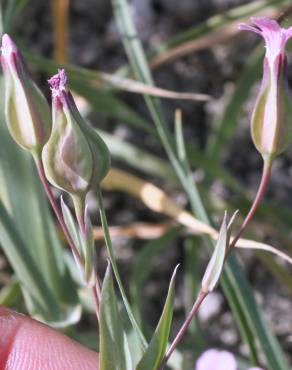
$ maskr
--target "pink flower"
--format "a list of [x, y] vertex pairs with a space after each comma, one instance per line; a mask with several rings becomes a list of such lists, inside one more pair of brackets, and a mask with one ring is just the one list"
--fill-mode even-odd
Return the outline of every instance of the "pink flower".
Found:
[[251, 22], [255, 25], [253, 26], [243, 23], [239, 24], [239, 30], [245, 30], [254, 32], [262, 36], [266, 44], [266, 57], [272, 69], [276, 59], [280, 54], [284, 60], [285, 56], [285, 47], [288, 39], [292, 37], [292, 26], [287, 29], [281, 28], [275, 20], [264, 17], [251, 17]]
[[[209, 349], [202, 354], [197, 361], [195, 370], [237, 370], [236, 360], [233, 354], [229, 352], [225, 351], [221, 351], [214, 349]], [[247, 370], [263, 370], [263, 369], [256, 367], [252, 367]]]
[[264, 159], [271, 160], [277, 155], [283, 152], [286, 148], [289, 142], [291, 130], [290, 123], [292, 120], [292, 110], [288, 88], [286, 71], [287, 61], [285, 50], [286, 43], [292, 36], [292, 26], [287, 29], [281, 28], [275, 20], [263, 17], [252, 17], [251, 19], [253, 26], [243, 23], [239, 25], [239, 29], [244, 30], [251, 31], [259, 35], [264, 39], [266, 47], [266, 54], [264, 59], [262, 84], [255, 107], [253, 112], [251, 130], [252, 128], [252, 135], [255, 145], [264, 158]]

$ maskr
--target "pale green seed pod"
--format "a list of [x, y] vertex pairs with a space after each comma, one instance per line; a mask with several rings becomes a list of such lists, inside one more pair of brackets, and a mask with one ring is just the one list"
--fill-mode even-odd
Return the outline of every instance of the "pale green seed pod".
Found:
[[2, 37], [1, 60], [5, 84], [5, 116], [10, 133], [16, 142], [25, 149], [39, 156], [43, 147], [49, 138], [51, 130], [51, 121], [49, 105], [41, 92], [31, 79], [22, 56], [19, 50], [9, 36], [6, 34]]

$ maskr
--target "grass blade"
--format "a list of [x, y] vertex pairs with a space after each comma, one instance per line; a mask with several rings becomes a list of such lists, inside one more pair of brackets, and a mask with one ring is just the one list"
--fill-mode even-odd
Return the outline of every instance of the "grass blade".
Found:
[[103, 200], [100, 188], [98, 189], [97, 194], [99, 204], [100, 214], [101, 221], [104, 233], [104, 237], [110, 262], [121, 294], [128, 316], [131, 323], [136, 333], [140, 340], [142, 348], [144, 349], [147, 347], [147, 343], [141, 330], [132, 311], [131, 307], [126, 295], [120, 276], [117, 266], [115, 258], [108, 225], [105, 210], [103, 204]]
[[174, 297], [175, 285], [174, 287], [176, 273], [178, 266], [177, 266], [174, 271], [170, 282], [167, 296], [162, 314], [154, 334], [145, 353], [136, 368], [136, 370], [148, 370], [150, 369], [157, 370], [164, 356], [168, 342], [172, 320], [173, 313], [173, 309]]
[[54, 298], [49, 290], [41, 272], [26, 247], [18, 232], [15, 228], [14, 223], [0, 200], [0, 239], [2, 248], [16, 273], [18, 278], [22, 284], [22, 288], [26, 290], [30, 295], [35, 305], [35, 310], [34, 314], [41, 314], [48, 320], [55, 318], [58, 314], [58, 307]]
[[171, 61], [178, 57], [206, 48], [211, 48], [214, 44], [224, 40], [237, 32], [236, 27], [236, 22], [249, 16], [254, 15], [259, 12], [263, 15], [269, 14], [269, 16], [274, 17], [281, 12], [280, 7], [289, 4], [289, 1], [285, 0], [259, 0], [233, 8], [222, 14], [218, 14], [211, 17], [197, 26], [191, 28], [173, 37], [165, 43], [161, 43], [156, 47], [149, 60], [150, 65], [154, 68]]
[[111, 369], [120, 370], [132, 370], [131, 364], [129, 361], [129, 350], [127, 340], [121, 322], [111, 274], [110, 264], [108, 264], [102, 287], [101, 297], [100, 318], [100, 344], [99, 349], [100, 353], [99, 358], [99, 370], [107, 370]]
[[252, 87], [256, 82], [261, 72], [261, 69], [263, 54], [262, 48], [256, 50], [253, 54], [249, 64], [244, 70], [236, 85], [235, 91], [232, 95], [230, 100], [225, 109], [222, 119], [216, 124], [212, 134], [209, 137], [209, 141], [207, 147], [207, 151], [211, 158], [217, 158], [220, 156], [221, 150], [227, 143], [227, 142], [233, 135], [245, 102], [248, 98]]

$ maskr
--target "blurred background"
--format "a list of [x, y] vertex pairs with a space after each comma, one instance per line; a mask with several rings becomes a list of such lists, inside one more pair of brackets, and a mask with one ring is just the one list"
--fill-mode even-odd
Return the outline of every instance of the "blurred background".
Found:
[[[192, 175], [198, 186], [208, 213], [216, 226], [220, 224], [224, 210], [240, 210], [239, 222], [248, 209], [260, 180], [262, 161], [251, 140], [249, 122], [260, 81], [264, 45], [257, 35], [238, 31], [237, 24], [255, 14], [267, 15], [280, 20], [285, 28], [292, 25], [292, 3], [287, 1], [197, 0], [131, 0], [130, 5], [131, 16], [148, 57], [156, 86], [179, 93], [189, 92], [209, 95], [208, 101], [194, 101], [186, 99], [160, 99], [161, 104], [169, 129], [173, 133], [175, 109], [181, 109], [184, 135], [187, 145]], [[90, 74], [87, 70], [134, 78], [114, 14], [110, 0], [2, 1], [3, 27], [13, 36], [28, 60], [33, 76], [49, 99], [50, 92], [46, 81], [59, 65], [69, 64], [70, 83], [80, 109], [93, 126], [98, 128], [111, 149], [113, 167], [138, 178], [144, 183], [149, 182], [161, 189], [182, 209], [189, 210], [188, 199], [180, 187], [162, 146], [156, 135], [153, 122], [141, 93], [132, 93]], [[181, 264], [176, 291], [174, 333], [191, 304], [208, 259], [202, 238], [193, 236], [191, 231], [179, 226], [174, 217], [170, 217], [166, 209], [156, 212], [131, 192], [131, 178], [122, 177], [117, 173], [111, 176], [119, 185], [104, 184], [105, 202], [121, 274], [133, 301], [137, 315], [149, 334], [154, 328], [160, 315], [172, 270], [177, 263]], [[257, 301], [286, 354], [292, 359], [292, 285], [291, 266], [269, 253], [245, 249], [235, 252], [253, 289]], [[272, 178], [264, 201], [244, 236], [270, 244], [291, 255], [292, 197], [292, 146], [274, 162]], [[243, 342], [226, 298], [219, 287], [208, 299], [201, 309], [200, 318], [193, 324], [182, 348], [192, 360], [202, 349], [214, 347], [230, 350], [241, 358], [247, 358], [248, 348]], [[0, 301], [25, 312], [20, 288], [9, 292], [7, 286], [15, 285], [15, 272], [6, 256], [0, 249]], [[93, 324], [94, 320], [89, 308], [72, 335], [89, 346], [95, 347]], [[98, 205], [94, 196], [89, 196], [91, 214], [96, 226], [96, 241], [100, 274], [104, 272], [106, 255], [99, 226]], [[289, 79], [292, 83], [292, 43], [287, 47]], [[76, 71], [75, 66], [85, 68]]]

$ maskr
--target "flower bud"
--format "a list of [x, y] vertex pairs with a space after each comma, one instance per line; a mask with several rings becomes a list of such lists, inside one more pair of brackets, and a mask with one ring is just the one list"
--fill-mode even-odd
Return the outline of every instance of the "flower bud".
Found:
[[253, 17], [251, 19], [255, 26], [240, 24], [239, 29], [255, 32], [264, 38], [266, 46], [266, 54], [264, 59], [262, 83], [254, 109], [251, 121], [251, 131], [254, 144], [265, 160], [270, 161], [276, 156], [282, 153], [288, 146], [291, 136], [292, 112], [291, 99], [288, 88], [286, 68], [287, 64], [287, 58], [285, 54], [285, 46], [289, 38], [292, 38], [292, 27], [285, 29], [281, 28], [275, 20], [262, 17]]
[[42, 156], [46, 175], [48, 179], [52, 184], [69, 193], [76, 198], [84, 198], [91, 187], [97, 185], [107, 173], [109, 166], [109, 153], [107, 148], [103, 141], [99, 138], [94, 142], [88, 134], [91, 129], [83, 119], [78, 111], [72, 96], [67, 87], [67, 78], [65, 70], [59, 70], [59, 72], [49, 80], [52, 92], [52, 118], [53, 124], [51, 136], [44, 148]]
[[23, 148], [33, 152], [35, 154], [39, 155], [42, 148], [49, 138], [51, 130], [51, 125], [50, 110], [46, 99], [32, 80], [27, 70], [25, 63], [19, 50], [9, 36], [6, 34], [2, 36], [1, 58], [1, 62], [4, 75], [5, 85], [5, 115], [9, 131], [16, 142]]

